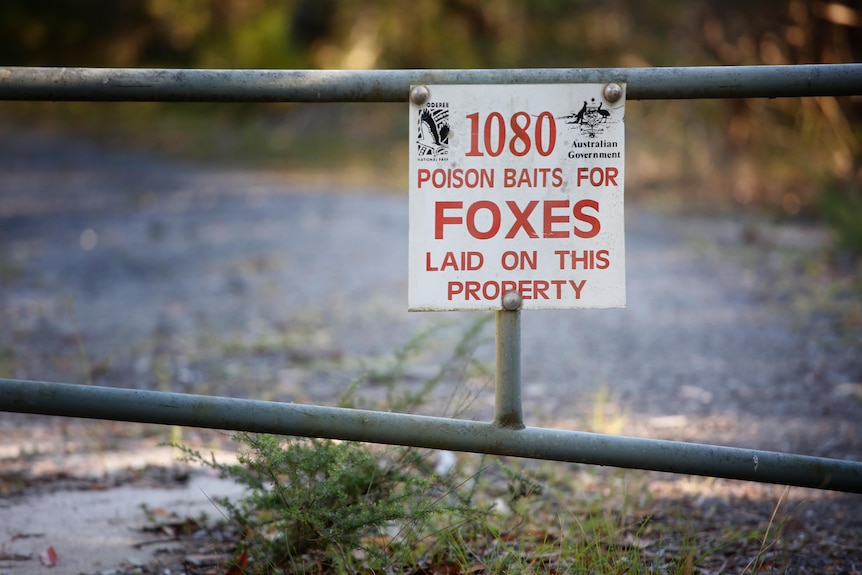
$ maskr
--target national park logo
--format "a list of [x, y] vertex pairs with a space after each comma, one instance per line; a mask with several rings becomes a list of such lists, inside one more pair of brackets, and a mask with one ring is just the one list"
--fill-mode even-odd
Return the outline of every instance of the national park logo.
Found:
[[417, 144], [418, 160], [448, 160], [449, 148], [449, 102], [428, 102], [419, 113], [416, 146]]

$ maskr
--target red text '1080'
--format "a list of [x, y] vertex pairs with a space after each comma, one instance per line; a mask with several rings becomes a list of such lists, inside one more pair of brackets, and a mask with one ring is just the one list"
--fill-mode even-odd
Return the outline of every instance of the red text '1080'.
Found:
[[507, 149], [513, 156], [520, 157], [527, 156], [534, 148], [540, 156], [546, 157], [551, 155], [555, 147], [557, 135], [556, 122], [553, 115], [546, 111], [539, 114], [535, 119], [527, 112], [519, 111], [510, 116], [508, 124], [500, 112], [492, 112], [481, 122], [479, 112], [466, 115], [470, 123], [470, 148], [465, 156], [472, 157], [480, 157], [486, 155], [493, 157], [499, 156]]

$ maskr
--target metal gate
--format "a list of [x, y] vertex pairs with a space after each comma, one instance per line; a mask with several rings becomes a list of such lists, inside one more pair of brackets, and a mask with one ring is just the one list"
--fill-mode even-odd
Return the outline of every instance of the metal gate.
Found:
[[[496, 404], [494, 421], [482, 422], [403, 414], [118, 388], [0, 379], [0, 410], [16, 412], [269, 433], [359, 441], [532, 458], [717, 477], [862, 493], [862, 463], [767, 451], [539, 428], [524, 426], [521, 411], [520, 376], [520, 314], [517, 300], [497, 312]], [[449, 70], [321, 71], [38, 68], [18, 67], [0, 68], [0, 100], [219, 102], [407, 102], [412, 84], [626, 83], [628, 99], [760, 98], [862, 95], [862, 64], [787, 66], [606, 69]]]

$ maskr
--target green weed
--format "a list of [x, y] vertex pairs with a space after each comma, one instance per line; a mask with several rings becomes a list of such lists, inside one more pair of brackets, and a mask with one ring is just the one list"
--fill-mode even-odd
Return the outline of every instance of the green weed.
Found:
[[[448, 382], [462, 383], [472, 378], [490, 382], [493, 376], [491, 368], [476, 357], [477, 348], [488, 342], [485, 331], [494, 319], [493, 314], [480, 314], [464, 328], [446, 356], [435, 362], [437, 366], [432, 373], [425, 376], [418, 388], [408, 390], [403, 384], [410, 376], [411, 368], [419, 361], [426, 358], [430, 350], [439, 347], [438, 342], [445, 339], [444, 331], [452, 325], [441, 324], [420, 332], [383, 362], [370, 366], [362, 378], [352, 384], [339, 402], [340, 407], [366, 407], [357, 393], [362, 383], [371, 383], [384, 386], [386, 390], [385, 404], [377, 407], [396, 412], [411, 412], [428, 403], [432, 393], [441, 383]], [[442, 410], [456, 417], [469, 407], [475, 398], [469, 392], [462, 394], [453, 393]]]
[[225, 499], [219, 502], [242, 533], [238, 552], [251, 558], [251, 573], [267, 573], [282, 569], [297, 573], [352, 572], [360, 565], [373, 571], [389, 568], [394, 561], [408, 559], [425, 537], [433, 518], [442, 515], [451, 518], [476, 513], [452, 495], [453, 487], [446, 478], [437, 477], [420, 452], [404, 448], [391, 448], [377, 451], [361, 444], [321, 439], [282, 438], [270, 435], [240, 434], [235, 437], [244, 445], [236, 465], [224, 465], [204, 458], [199, 452], [184, 449], [188, 459], [210, 465], [247, 488], [248, 494], [236, 503]]

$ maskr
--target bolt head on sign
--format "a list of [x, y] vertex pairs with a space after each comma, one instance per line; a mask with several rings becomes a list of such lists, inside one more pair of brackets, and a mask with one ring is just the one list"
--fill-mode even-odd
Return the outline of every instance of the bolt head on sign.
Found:
[[410, 97], [409, 233], [409, 310], [414, 311], [472, 310], [502, 310], [504, 294], [515, 290], [522, 298], [522, 309], [569, 309], [625, 307], [624, 166], [624, 124], [625, 84], [617, 84], [609, 91], [604, 84], [539, 84], [531, 85], [426, 85], [419, 87], [423, 98]]

